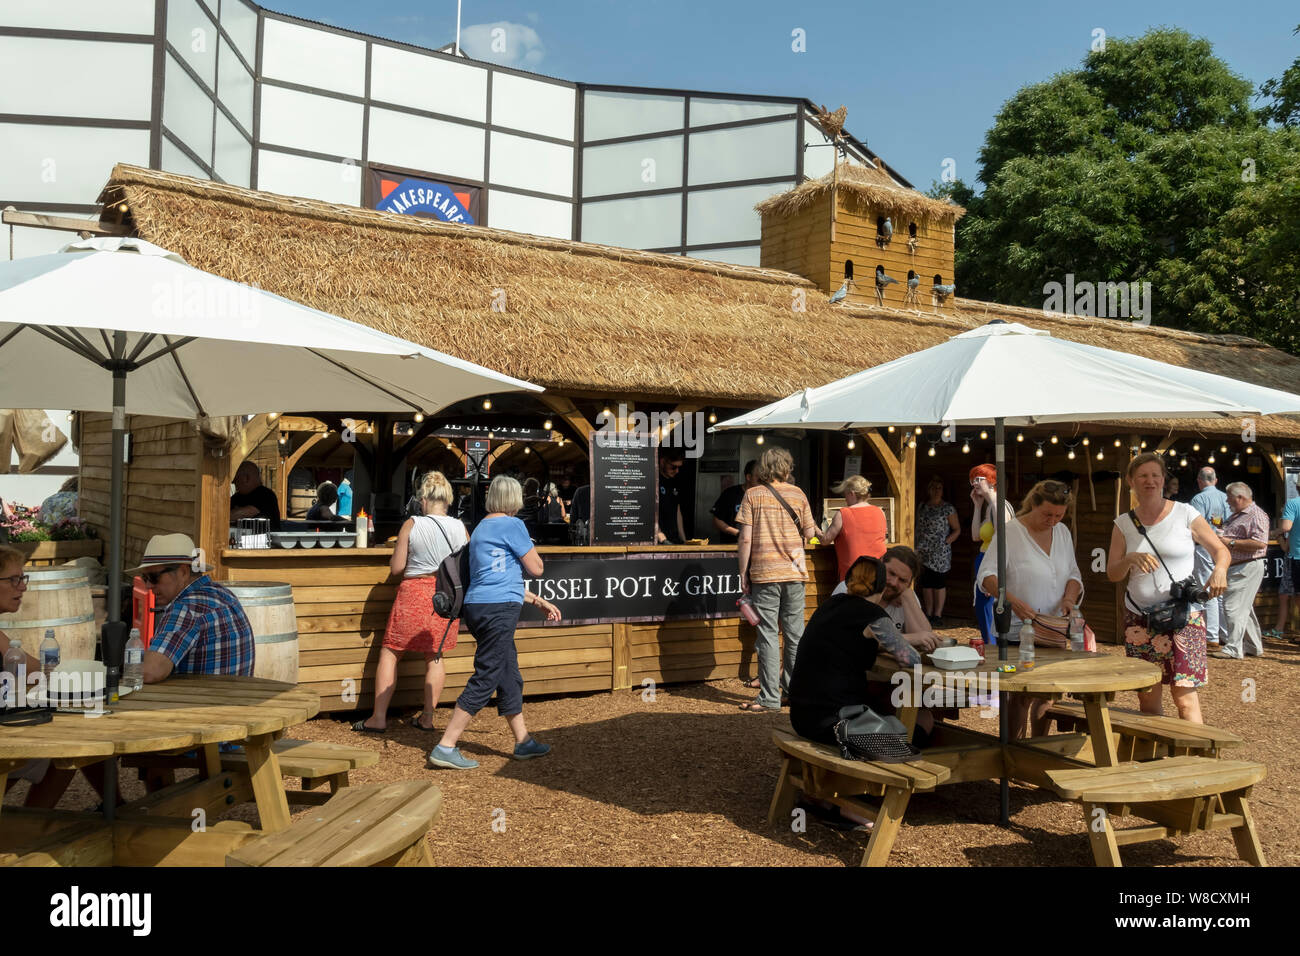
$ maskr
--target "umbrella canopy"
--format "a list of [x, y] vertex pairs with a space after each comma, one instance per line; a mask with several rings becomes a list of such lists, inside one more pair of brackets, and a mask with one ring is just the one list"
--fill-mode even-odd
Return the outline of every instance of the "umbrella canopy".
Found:
[[[75, 242], [58, 253], [0, 263], [0, 404], [29, 408], [57, 407], [88, 411], [113, 410], [113, 359], [125, 360], [130, 379], [125, 412], [181, 418], [256, 413], [288, 407], [326, 411], [428, 413], [474, 395], [507, 391], [541, 391], [540, 387], [186, 265], [180, 257], [140, 239], [104, 238]], [[110, 333], [125, 332], [124, 350], [119, 355]], [[86, 361], [69, 363], [74, 354]]]
[[997, 418], [1012, 426], [1113, 419], [1239, 417], [1300, 411], [1300, 396], [1129, 354], [1071, 342], [1020, 324], [997, 321], [956, 336], [941, 344], [816, 388], [811, 388], [714, 426], [718, 430], [731, 428], [788, 427], [832, 430], [896, 425], [992, 425]]

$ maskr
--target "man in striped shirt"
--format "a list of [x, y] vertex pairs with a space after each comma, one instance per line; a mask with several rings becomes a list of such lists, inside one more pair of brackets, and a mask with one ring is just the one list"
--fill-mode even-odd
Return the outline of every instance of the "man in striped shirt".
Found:
[[228, 589], [212, 581], [190, 538], [182, 534], [154, 536], [150, 541], [140, 567], [135, 570], [153, 590], [160, 610], [151, 643], [144, 655], [143, 674], [145, 683], [156, 683], [176, 674], [212, 674], [252, 676], [256, 656], [253, 631], [238, 599]]

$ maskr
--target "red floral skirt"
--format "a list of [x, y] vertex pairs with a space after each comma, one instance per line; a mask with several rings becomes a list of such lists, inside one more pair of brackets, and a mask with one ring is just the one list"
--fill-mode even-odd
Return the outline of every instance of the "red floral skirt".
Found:
[[400, 584], [391, 609], [382, 646], [400, 653], [406, 651], [427, 654], [449, 651], [456, 646], [459, 621], [450, 622], [433, 612], [432, 600], [436, 589], [436, 575], [404, 579]]

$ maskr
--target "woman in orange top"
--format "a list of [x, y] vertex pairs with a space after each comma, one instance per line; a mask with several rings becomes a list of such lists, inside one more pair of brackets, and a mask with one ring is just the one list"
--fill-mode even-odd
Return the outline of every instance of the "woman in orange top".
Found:
[[844, 579], [849, 569], [858, 558], [864, 555], [880, 559], [886, 549], [887, 520], [883, 510], [867, 501], [871, 484], [860, 475], [854, 475], [833, 486], [832, 492], [844, 495], [846, 505], [837, 512], [828, 529], [821, 537], [822, 542], [835, 544], [840, 581]]

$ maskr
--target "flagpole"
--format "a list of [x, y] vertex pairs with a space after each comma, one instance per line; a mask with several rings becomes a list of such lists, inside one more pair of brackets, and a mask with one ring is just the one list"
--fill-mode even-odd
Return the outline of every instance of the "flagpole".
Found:
[[461, 0], [457, 0], [457, 19], [455, 43], [455, 55], [459, 57], [460, 49], [459, 43], [461, 32]]

